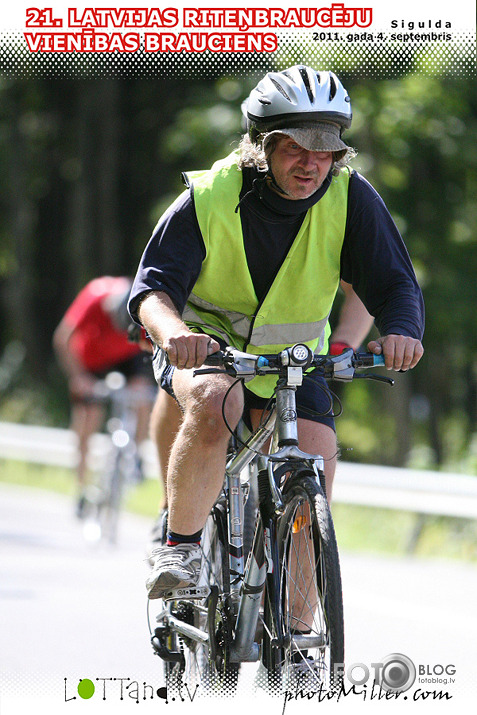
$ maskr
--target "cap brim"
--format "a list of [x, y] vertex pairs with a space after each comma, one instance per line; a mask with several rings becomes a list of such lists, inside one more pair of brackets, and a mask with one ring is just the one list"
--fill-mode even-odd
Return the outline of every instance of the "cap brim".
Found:
[[279, 134], [286, 135], [292, 138], [301, 146], [309, 151], [330, 152], [340, 152], [349, 148], [341, 139], [339, 127], [330, 123], [320, 122], [311, 127], [285, 128], [271, 131], [265, 135], [263, 142], [264, 150], [271, 136]]

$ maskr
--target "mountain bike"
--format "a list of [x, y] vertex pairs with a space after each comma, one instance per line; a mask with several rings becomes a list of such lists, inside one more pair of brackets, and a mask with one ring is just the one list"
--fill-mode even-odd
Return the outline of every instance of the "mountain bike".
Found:
[[135, 438], [137, 419], [136, 409], [138, 404], [145, 401], [152, 403], [155, 396], [155, 390], [144, 387], [132, 388], [128, 386], [126, 378], [121, 372], [112, 371], [95, 385], [91, 399], [98, 403], [105, 404], [109, 409], [106, 430], [108, 437], [104, 463], [97, 472], [96, 478], [85, 491], [81, 511], [85, 540], [98, 543], [101, 539], [114, 544], [117, 540], [120, 511], [124, 500], [125, 491], [143, 481], [141, 459]]
[[[202, 538], [203, 555], [200, 578], [197, 587], [180, 589], [165, 595], [153, 626], [149, 601], [149, 618], [153, 649], [164, 661], [168, 688], [200, 688], [206, 692], [232, 693], [237, 686], [240, 663], [259, 662], [256, 684], [272, 694], [280, 694], [296, 687], [309, 692], [340, 687], [340, 666], [344, 661], [344, 627], [339, 556], [332, 519], [326, 495], [323, 457], [301, 452], [298, 441], [295, 391], [312, 367], [330, 380], [350, 381], [358, 377], [379, 380], [392, 384], [392, 379], [370, 373], [359, 374], [357, 370], [384, 364], [383, 357], [367, 353], [355, 354], [351, 349], [338, 356], [314, 355], [306, 345], [298, 344], [275, 355], [259, 356], [244, 353], [230, 347], [209, 357], [206, 362], [210, 366], [194, 371], [198, 375], [225, 372], [241, 380], [272, 374], [278, 376], [274, 400], [255, 431], [246, 435], [243, 423], [233, 436], [226, 467], [223, 491], [210, 513]], [[243, 537], [252, 523], [254, 527], [253, 539], [247, 555]], [[255, 484], [258, 492], [258, 507], [251, 497]], [[260, 451], [271, 437], [268, 455]]]

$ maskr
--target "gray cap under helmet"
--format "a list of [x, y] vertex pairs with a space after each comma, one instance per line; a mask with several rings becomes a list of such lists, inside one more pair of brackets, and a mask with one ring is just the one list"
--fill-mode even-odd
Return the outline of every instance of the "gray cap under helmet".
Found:
[[323, 123], [330, 123], [329, 128], [341, 144], [341, 148], [347, 148], [340, 138], [343, 131], [351, 126], [352, 114], [350, 99], [346, 90], [334, 72], [318, 71], [304, 65], [297, 65], [281, 72], [269, 72], [251, 92], [248, 98], [242, 105], [242, 111], [247, 120], [248, 131], [253, 142], [261, 135], [279, 131], [286, 134], [293, 130], [301, 128], [313, 129], [315, 122], [317, 131], [326, 127]]

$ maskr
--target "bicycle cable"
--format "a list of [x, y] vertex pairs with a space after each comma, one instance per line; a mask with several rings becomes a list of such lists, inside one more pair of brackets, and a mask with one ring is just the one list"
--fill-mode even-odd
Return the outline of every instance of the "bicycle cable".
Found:
[[[314, 382], [327, 397], [329, 401], [329, 405], [328, 410], [321, 412], [313, 410], [304, 406], [300, 406], [300, 411], [311, 416], [318, 417], [324, 416], [331, 412], [334, 418], [340, 417], [343, 412], [343, 405], [338, 395], [331, 390], [328, 386], [326, 388], [322, 385], [316, 383], [311, 377], [304, 375], [304, 380]], [[222, 403], [222, 416], [227, 429], [241, 447], [245, 447], [257, 455], [261, 455], [263, 453], [252, 448], [238, 436], [236, 430], [232, 429], [227, 420], [225, 413], [225, 407], [227, 399], [230, 393], [235, 386], [240, 383], [244, 384], [244, 378], [239, 378], [232, 383], [225, 393]], [[272, 395], [268, 400], [262, 411], [262, 415], [257, 430], [264, 424], [265, 414], [270, 411], [269, 408], [275, 398], [276, 392], [276, 387]], [[339, 406], [339, 412], [336, 413], [332, 410], [336, 401]]]
[[[224, 396], [222, 404], [222, 416], [227, 429], [241, 447], [244, 447], [260, 457], [263, 453], [250, 447], [247, 443], [240, 439], [236, 431], [231, 428], [225, 415], [225, 407], [226, 401], [232, 389], [239, 383], [244, 383], [244, 378], [240, 378], [231, 384]], [[276, 390], [274, 390], [273, 394], [268, 400], [262, 411], [262, 415], [258, 426], [254, 432], [262, 426], [266, 422], [265, 415], [268, 410], [269, 405], [271, 405], [274, 399]]]
[[[330, 389], [328, 385], [325, 386], [315, 382], [311, 376], [304, 374], [304, 381], [313, 382], [325, 395], [328, 399], [329, 403], [328, 409], [321, 412], [316, 411], [306, 407], [300, 406], [301, 411], [312, 416], [321, 417], [331, 413], [334, 418], [340, 417], [343, 413], [343, 403], [337, 394]], [[338, 412], [334, 412], [334, 405], [337, 404], [339, 408]]]
[[147, 599], [146, 610], [147, 623], [148, 625], [149, 633], [152, 637], [153, 634], [151, 629], [150, 618], [150, 599], [149, 598]]
[[222, 403], [222, 415], [226, 428], [242, 447], [248, 446], [238, 437], [236, 430], [231, 428], [227, 420], [225, 413], [225, 407], [227, 399], [231, 391], [236, 385], [244, 382], [244, 378], [241, 378], [234, 381], [227, 390], [224, 396]]

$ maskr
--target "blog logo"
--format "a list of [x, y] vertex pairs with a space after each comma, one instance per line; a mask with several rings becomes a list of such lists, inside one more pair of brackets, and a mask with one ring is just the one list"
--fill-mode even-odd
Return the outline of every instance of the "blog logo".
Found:
[[392, 653], [382, 659], [381, 667], [376, 669], [376, 683], [381, 686], [382, 690], [394, 692], [404, 692], [410, 689], [414, 683], [416, 678], [416, 668], [412, 660], [405, 655], [398, 653]]

